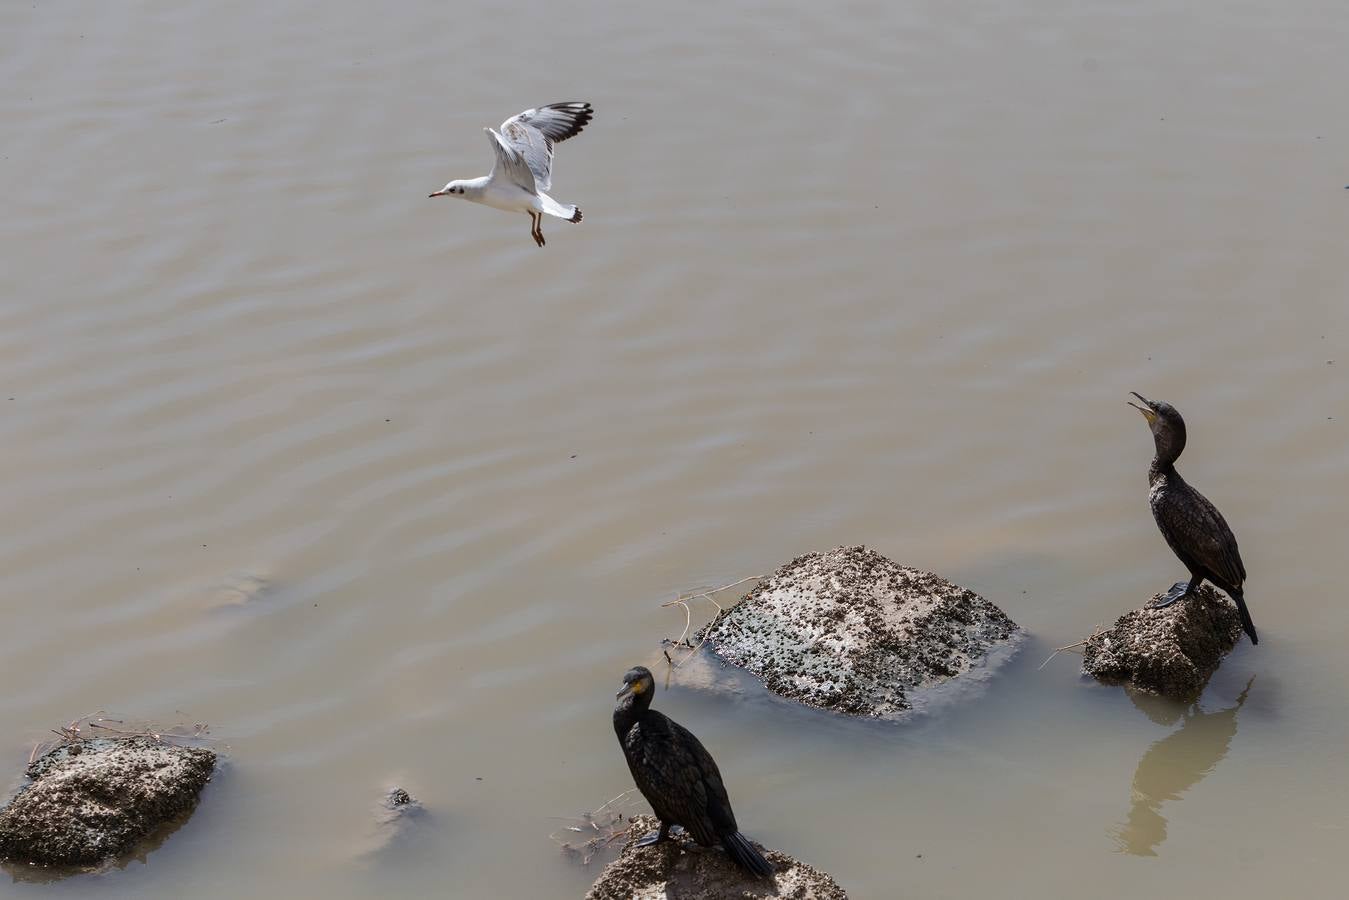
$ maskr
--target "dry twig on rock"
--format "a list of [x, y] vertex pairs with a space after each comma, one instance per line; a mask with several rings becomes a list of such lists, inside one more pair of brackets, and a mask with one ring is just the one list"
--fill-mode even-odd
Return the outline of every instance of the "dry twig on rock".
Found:
[[688, 601], [698, 599], [706, 599], [717, 608], [717, 617], [724, 613], [725, 609], [714, 599], [713, 595], [750, 581], [763, 580], [764, 574], [742, 578], [734, 582], [704, 591], [686, 595], [682, 594], [674, 599], [661, 604], [662, 608], [678, 605], [684, 608], [686, 619], [684, 629], [679, 638], [675, 640], [665, 639], [663, 643], [668, 647], [674, 647], [688, 649], [689, 653], [677, 662], [672, 661], [667, 649], [665, 656], [672, 667], [677, 668], [698, 652], [705, 640], [701, 640], [696, 646], [687, 640], [691, 625], [691, 608]]

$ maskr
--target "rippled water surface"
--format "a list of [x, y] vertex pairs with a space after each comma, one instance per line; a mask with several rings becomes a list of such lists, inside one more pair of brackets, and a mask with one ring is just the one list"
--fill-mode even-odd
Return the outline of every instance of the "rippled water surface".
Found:
[[[618, 677], [684, 625], [671, 596], [769, 571], [801, 552], [858, 542], [982, 592], [1031, 632], [1027, 646], [984, 696], [938, 716], [880, 728], [674, 686], [656, 700], [713, 749], [746, 832], [835, 874], [856, 897], [1327, 896], [1341, 889], [1349, 827], [1349, 609], [1342, 590], [1349, 384], [1349, 118], [1349, 13], [1341, 2], [724, 3], [718, 5], [128, 2], [0, 5], [0, 459], [0, 681], [0, 785], [12, 784], [47, 729], [97, 709], [160, 722], [207, 722], [227, 761], [192, 820], [158, 849], [107, 874], [52, 883], [0, 880], [0, 895], [578, 897], [597, 873], [562, 858], [548, 833], [630, 785], [608, 718]], [[1241, 540], [1260, 646], [1239, 645], [1195, 709], [1152, 703], [1078, 680], [1075, 656], [1042, 659], [1184, 575], [1147, 514], [1147, 428], [1123, 402], [1130, 389], [1175, 402], [1191, 426], [1181, 470], [1222, 508]], [[484, 174], [492, 157], [480, 129], [530, 104], [590, 99], [596, 121], [559, 151], [553, 195], [586, 211], [580, 227], [551, 219], [544, 250], [529, 241], [527, 218], [426, 195], [452, 178]], [[381, 829], [373, 807], [391, 784], [408, 788], [427, 810], [409, 829]]]

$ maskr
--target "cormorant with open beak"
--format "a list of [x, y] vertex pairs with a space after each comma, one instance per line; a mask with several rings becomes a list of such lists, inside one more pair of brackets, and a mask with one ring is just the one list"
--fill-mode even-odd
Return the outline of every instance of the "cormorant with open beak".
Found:
[[1154, 608], [1168, 606], [1197, 590], [1205, 579], [1229, 595], [1235, 603], [1245, 632], [1255, 645], [1259, 641], [1244, 599], [1243, 586], [1246, 574], [1234, 535], [1223, 517], [1212, 503], [1182, 478], [1174, 466], [1186, 443], [1186, 426], [1179, 412], [1167, 402], [1147, 400], [1139, 394], [1131, 392], [1144, 405], [1128, 404], [1142, 413], [1152, 431], [1156, 451], [1148, 472], [1150, 488], [1149, 501], [1154, 518], [1165, 540], [1190, 573], [1190, 581], [1176, 583], [1168, 594], [1150, 604]]

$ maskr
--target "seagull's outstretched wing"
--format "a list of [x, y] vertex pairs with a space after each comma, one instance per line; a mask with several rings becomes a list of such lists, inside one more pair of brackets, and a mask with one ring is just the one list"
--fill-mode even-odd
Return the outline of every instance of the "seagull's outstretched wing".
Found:
[[552, 142], [561, 142], [580, 133], [593, 116], [593, 110], [589, 102], [567, 102], [551, 104], [544, 107], [529, 109], [502, 122], [503, 133], [513, 122], [528, 126], [540, 132]]
[[495, 175], [499, 167], [506, 178], [531, 193], [537, 193], [538, 188], [530, 165], [522, 154], [518, 152], [506, 138], [489, 128], [485, 128], [496, 155], [496, 162], [491, 173]]
[[527, 110], [502, 122], [501, 132], [512, 148], [524, 158], [534, 177], [538, 190], [545, 191], [551, 187], [551, 174], [553, 162], [553, 145], [579, 134], [592, 118], [594, 112], [588, 102], [565, 102]]

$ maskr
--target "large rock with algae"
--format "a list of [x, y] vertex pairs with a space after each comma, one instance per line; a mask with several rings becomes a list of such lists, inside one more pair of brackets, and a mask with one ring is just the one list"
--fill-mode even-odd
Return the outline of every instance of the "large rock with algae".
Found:
[[217, 754], [208, 749], [178, 746], [139, 736], [127, 738], [79, 740], [60, 746], [34, 761], [25, 772], [30, 780], [0, 813], [0, 859], [43, 865], [74, 866], [92, 865], [124, 853], [160, 827], [190, 811], [213, 772]]
[[915, 693], [976, 672], [985, 675], [1012, 654], [1019, 627], [990, 601], [939, 576], [898, 564], [860, 545], [800, 556], [760, 582], [741, 602], [718, 615], [701, 633], [714, 655], [757, 676], [773, 693], [811, 706], [857, 716], [893, 717], [913, 708]]

